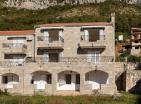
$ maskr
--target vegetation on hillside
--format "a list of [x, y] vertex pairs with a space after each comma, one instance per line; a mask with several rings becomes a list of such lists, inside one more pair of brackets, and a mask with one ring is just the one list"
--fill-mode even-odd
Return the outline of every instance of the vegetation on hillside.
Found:
[[70, 6], [72, 5], [59, 6], [49, 7], [48, 9], [38, 10], [32, 10], [20, 9], [10, 8], [0, 7], [0, 30], [10, 30], [29, 29], [33, 29], [34, 27], [34, 25], [47, 23], [64, 22], [89, 22], [106, 21], [110, 21], [110, 13], [115, 12], [116, 14], [116, 30], [117, 34], [130, 34], [130, 28], [133, 27], [141, 27], [141, 18], [140, 20], [141, 14], [141, 6], [135, 5], [130, 5], [122, 2], [113, 2], [109, 0], [105, 2], [98, 4], [89, 4]]
[[138, 95], [125, 94], [120, 97], [106, 96], [87, 96], [89, 95], [81, 96], [0, 96], [0, 104], [140, 104], [140, 96]]

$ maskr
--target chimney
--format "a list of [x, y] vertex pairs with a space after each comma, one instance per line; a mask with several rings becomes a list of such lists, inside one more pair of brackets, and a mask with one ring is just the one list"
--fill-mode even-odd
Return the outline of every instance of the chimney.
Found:
[[111, 23], [112, 21], [114, 28], [115, 26], [115, 13], [111, 13]]

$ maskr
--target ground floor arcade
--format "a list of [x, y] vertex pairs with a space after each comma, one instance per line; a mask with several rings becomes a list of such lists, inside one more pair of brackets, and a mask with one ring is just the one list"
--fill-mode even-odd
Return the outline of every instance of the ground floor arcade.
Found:
[[16, 69], [9, 71], [1, 71], [0, 74], [0, 86], [2, 90], [7, 89], [9, 92], [17, 94], [32, 95], [39, 92], [42, 92], [47, 95], [61, 94], [61, 92], [65, 92], [69, 93], [70, 92], [82, 94], [91, 94], [95, 91], [97, 91], [101, 93], [113, 94], [116, 90], [115, 81], [115, 77], [113, 72], [109, 70], [106, 71], [105, 69], [101, 68], [102, 70], [98, 69], [102, 66], [98, 66], [98, 68], [97, 69], [94, 65], [94, 68], [86, 68], [79, 67], [81, 68], [76, 67], [77, 69], [71, 68], [73, 67], [63, 66], [62, 68], [60, 67], [55, 67], [55, 66], [51, 69], [46, 69], [46, 66], [39, 66], [34, 69], [30, 68], [28, 68], [28, 71], [26, 68], [21, 70], [17, 69]]

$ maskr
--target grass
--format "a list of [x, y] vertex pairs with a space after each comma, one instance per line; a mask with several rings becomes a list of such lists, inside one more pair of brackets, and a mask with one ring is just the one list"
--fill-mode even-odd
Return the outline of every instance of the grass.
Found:
[[140, 100], [140, 95], [135, 95], [124, 93], [125, 94], [121, 94], [123, 95], [119, 97], [105, 96], [90, 96], [86, 95], [82, 96], [0, 96], [0, 104], [139, 104], [141, 103]]

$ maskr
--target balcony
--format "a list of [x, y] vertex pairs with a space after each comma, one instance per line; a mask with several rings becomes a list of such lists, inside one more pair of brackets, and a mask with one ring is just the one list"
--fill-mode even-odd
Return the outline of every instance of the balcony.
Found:
[[6, 53], [26, 53], [27, 51], [27, 46], [23, 43], [3, 43], [3, 52]]
[[60, 36], [56, 38], [57, 37], [43, 36], [38, 36], [37, 39], [38, 43], [37, 41], [37, 47], [44, 48], [63, 48], [63, 45], [64, 39]]
[[20, 66], [24, 66], [25, 61], [21, 61], [17, 60], [19, 61], [9, 59], [5, 59], [5, 61], [0, 61], [0, 66], [7, 67], [11, 67]]
[[106, 46], [106, 42], [104, 34], [103, 37], [100, 38], [102, 39], [93, 39], [88, 36], [82, 35], [81, 36], [81, 40], [79, 44], [78, 45], [79, 47], [84, 48], [105, 48]]
[[57, 57], [56, 59], [56, 57], [53, 59], [48, 58], [44, 57], [37, 57], [30, 59], [26, 59], [26, 63], [36, 62], [41, 64], [54, 63], [72, 63], [70, 62], [75, 63], [87, 63], [85, 62], [92, 63], [96, 63], [109, 62], [113, 62], [114, 60], [113, 61], [114, 57], [112, 56], [101, 56], [89, 57], [83, 56], [81, 57]]

